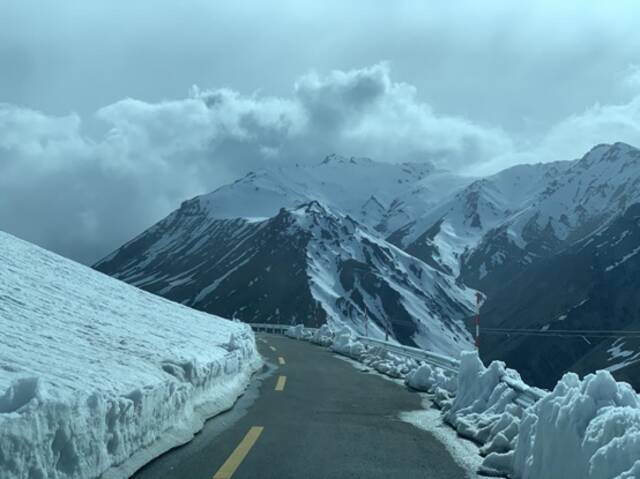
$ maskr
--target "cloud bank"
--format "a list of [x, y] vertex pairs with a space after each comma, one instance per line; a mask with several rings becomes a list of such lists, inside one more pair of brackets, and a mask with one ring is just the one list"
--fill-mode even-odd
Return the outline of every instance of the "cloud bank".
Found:
[[619, 141], [640, 145], [640, 93], [634, 68], [622, 79], [629, 88], [629, 101], [616, 105], [597, 105], [557, 123], [536, 140], [518, 138], [497, 127], [478, 124], [461, 117], [444, 115], [419, 99], [416, 87], [393, 79], [388, 64], [382, 63], [368, 67], [326, 74], [310, 73], [297, 79], [290, 94], [282, 97], [255, 94], [245, 95], [230, 89], [202, 90], [194, 86], [185, 99], [152, 103], [127, 98], [99, 109], [94, 117], [106, 127], [106, 133], [96, 138], [85, 133], [83, 118], [78, 115], [55, 116], [9, 104], [0, 104], [0, 228], [78, 260], [91, 263], [165, 215], [185, 199], [211, 190], [253, 169], [267, 165], [318, 162], [330, 152], [371, 157], [382, 162], [431, 161], [440, 167], [463, 172], [491, 172], [521, 161], [548, 161], [578, 157], [597, 143]]

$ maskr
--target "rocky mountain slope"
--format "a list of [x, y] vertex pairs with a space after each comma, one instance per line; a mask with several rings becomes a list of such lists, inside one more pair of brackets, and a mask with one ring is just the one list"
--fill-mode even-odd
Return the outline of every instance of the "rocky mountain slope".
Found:
[[630, 382], [636, 387], [640, 386], [640, 336], [631, 332], [640, 330], [640, 212], [640, 203], [635, 203], [593, 233], [556, 254], [540, 260], [510, 279], [509, 283], [489, 297], [483, 308], [483, 324], [491, 328], [517, 328], [532, 332], [521, 334], [494, 333], [485, 335], [483, 342], [483, 356], [488, 359], [497, 357], [505, 360], [520, 371], [525, 378], [550, 388], [564, 371], [571, 370], [584, 374], [598, 368], [607, 368], [620, 378]]
[[249, 322], [304, 323], [315, 326], [328, 321], [335, 325], [347, 324], [358, 331], [382, 338], [387, 332], [401, 342], [451, 354], [470, 347], [472, 341], [463, 321], [472, 314], [474, 291], [455, 283], [454, 278], [443, 274], [385, 241], [349, 216], [335, 212], [315, 201], [290, 209], [282, 209], [271, 218], [260, 220], [211, 218], [206, 198], [199, 197], [184, 204], [167, 218], [96, 265], [96, 269], [152, 292], [198, 309]]

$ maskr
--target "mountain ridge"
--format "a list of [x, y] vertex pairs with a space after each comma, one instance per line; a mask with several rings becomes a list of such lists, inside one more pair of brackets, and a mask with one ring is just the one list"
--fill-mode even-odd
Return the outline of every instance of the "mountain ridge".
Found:
[[[224, 316], [239, 315], [245, 321], [300, 321], [313, 326], [329, 320], [363, 332], [366, 308], [373, 334], [382, 337], [387, 329], [399, 341], [454, 354], [471, 345], [468, 319], [474, 314], [473, 294], [478, 289], [488, 296], [487, 324], [517, 329], [532, 320], [514, 318], [507, 306], [523, 295], [517, 290], [528, 272], [554, 270], [580, 242], [604, 230], [640, 201], [640, 150], [623, 143], [597, 145], [577, 160], [514, 166], [485, 178], [468, 178], [435, 169], [432, 165], [394, 164], [331, 155], [313, 166], [278, 167], [251, 173], [229, 185], [184, 202], [178, 210], [94, 266], [151, 291]], [[582, 358], [615, 347], [605, 341], [586, 348], [577, 346], [563, 361], [557, 360], [553, 375], [579, 365]], [[509, 345], [496, 342], [489, 356], [511, 362], [521, 360]], [[269, 286], [256, 287], [257, 271], [268, 267], [279, 273], [275, 276], [263, 275]], [[542, 318], [558, 315], [550, 304], [535, 310]], [[562, 286], [546, 279], [540, 283], [551, 290]], [[575, 253], [586, 266], [593, 258]], [[500, 297], [508, 309], [494, 307]], [[598, 361], [605, 366], [608, 360], [601, 353]], [[238, 274], [249, 263], [251, 273]], [[619, 254], [633, 256], [633, 248]], [[498, 314], [510, 317], [508, 325]]]

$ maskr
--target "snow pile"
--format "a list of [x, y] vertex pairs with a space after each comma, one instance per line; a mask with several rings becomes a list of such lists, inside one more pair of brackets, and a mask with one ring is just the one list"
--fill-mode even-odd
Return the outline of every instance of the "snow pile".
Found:
[[3, 479], [24, 478], [57, 478], [127, 477], [143, 464], [168, 449], [189, 440], [202, 426], [204, 419], [230, 408], [246, 386], [252, 373], [260, 364], [253, 334], [247, 326], [195, 311], [152, 295], [6, 234], [0, 233], [0, 407], [0, 467]]
[[404, 378], [419, 365], [416, 362], [405, 357], [391, 353], [382, 346], [377, 346], [369, 347], [364, 345], [350, 329], [345, 328], [334, 334], [331, 349], [340, 354], [350, 357], [359, 361], [376, 370], [381, 373], [394, 378]]
[[458, 434], [483, 445], [480, 452], [486, 456], [481, 469], [486, 473], [496, 473], [509, 471], [512, 459], [514, 446], [519, 430], [523, 409], [517, 402], [519, 393], [504, 382], [503, 378], [508, 377], [515, 381], [522, 382], [515, 371], [507, 369], [502, 362], [494, 361], [488, 367], [484, 366], [475, 352], [468, 352], [462, 354], [454, 400], [440, 402], [443, 408], [445, 421], [455, 428]]
[[441, 390], [452, 395], [456, 393], [458, 381], [456, 376], [458, 375], [435, 366], [427, 364], [423, 364], [410, 372], [406, 377], [406, 382], [408, 386], [415, 390], [427, 392], [435, 394]]
[[409, 373], [417, 368], [418, 364], [414, 360], [392, 353], [380, 346], [375, 346], [368, 349], [362, 356], [361, 361], [372, 368], [381, 373], [394, 378], [405, 378]]
[[303, 324], [298, 324], [294, 326], [290, 326], [285, 332], [285, 335], [291, 338], [299, 340], [309, 340], [312, 334], [311, 331], [305, 328]]
[[[405, 378], [416, 371], [419, 365], [416, 361], [393, 353], [380, 346], [367, 347], [351, 329], [344, 327], [335, 331], [327, 324], [318, 329], [305, 328], [302, 324], [289, 327], [285, 334], [293, 339], [305, 340], [328, 347], [335, 352], [359, 361], [383, 374], [395, 378]], [[448, 378], [449, 384], [454, 380], [445, 374], [441, 373]], [[415, 389], [424, 390], [416, 384]]]
[[298, 325], [291, 326], [285, 331], [285, 335], [293, 339], [309, 341], [326, 347], [331, 345], [333, 343], [334, 333], [328, 324], [324, 324], [321, 328], [313, 329], [315, 328], [307, 328], [302, 324], [296, 324]]
[[610, 479], [637, 478], [640, 471], [640, 398], [628, 384], [616, 382], [608, 371], [599, 371], [580, 380], [573, 372], [566, 374], [550, 394], [540, 401], [533, 410], [527, 412], [523, 419], [514, 459], [514, 469], [518, 476], [525, 479], [543, 477], [551, 479], [560, 478]]
[[357, 337], [353, 334], [351, 330], [345, 327], [335, 333], [334, 341], [331, 347], [332, 350], [338, 353], [352, 358], [358, 360], [360, 360], [365, 352], [365, 348], [363, 344], [357, 340]]
[[[522, 382], [515, 371], [507, 369], [503, 363], [495, 361], [485, 368], [475, 353], [463, 353], [455, 398], [441, 403], [445, 421], [452, 425], [461, 436], [469, 438], [483, 445], [480, 451], [485, 457], [481, 469], [485, 474], [501, 474], [524, 479], [619, 479], [635, 477], [640, 469], [640, 398], [628, 384], [616, 382], [608, 371], [599, 371], [580, 380], [574, 373], [567, 373], [552, 391], [537, 402], [528, 406], [519, 399], [520, 393], [505, 383], [507, 377], [511, 383]], [[437, 372], [424, 373], [427, 382], [432, 381], [431, 388], [443, 388], [446, 383]], [[414, 371], [407, 381], [416, 381]]]
[[311, 337], [309, 338], [310, 342], [326, 347], [330, 346], [333, 342], [334, 338], [334, 333], [328, 324], [324, 324], [313, 332]]

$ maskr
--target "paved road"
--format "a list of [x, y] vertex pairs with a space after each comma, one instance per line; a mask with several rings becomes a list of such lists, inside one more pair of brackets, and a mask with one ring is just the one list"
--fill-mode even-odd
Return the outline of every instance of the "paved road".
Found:
[[363, 373], [323, 348], [279, 336], [260, 335], [259, 348], [269, 365], [231, 411], [209, 421], [203, 430], [191, 443], [171, 451], [152, 462], [135, 475], [135, 479], [206, 479], [230, 477], [234, 479], [343, 478], [462, 479], [466, 474], [452, 459], [442, 444], [427, 432], [399, 420], [398, 412], [421, 409], [420, 396], [376, 375]]

